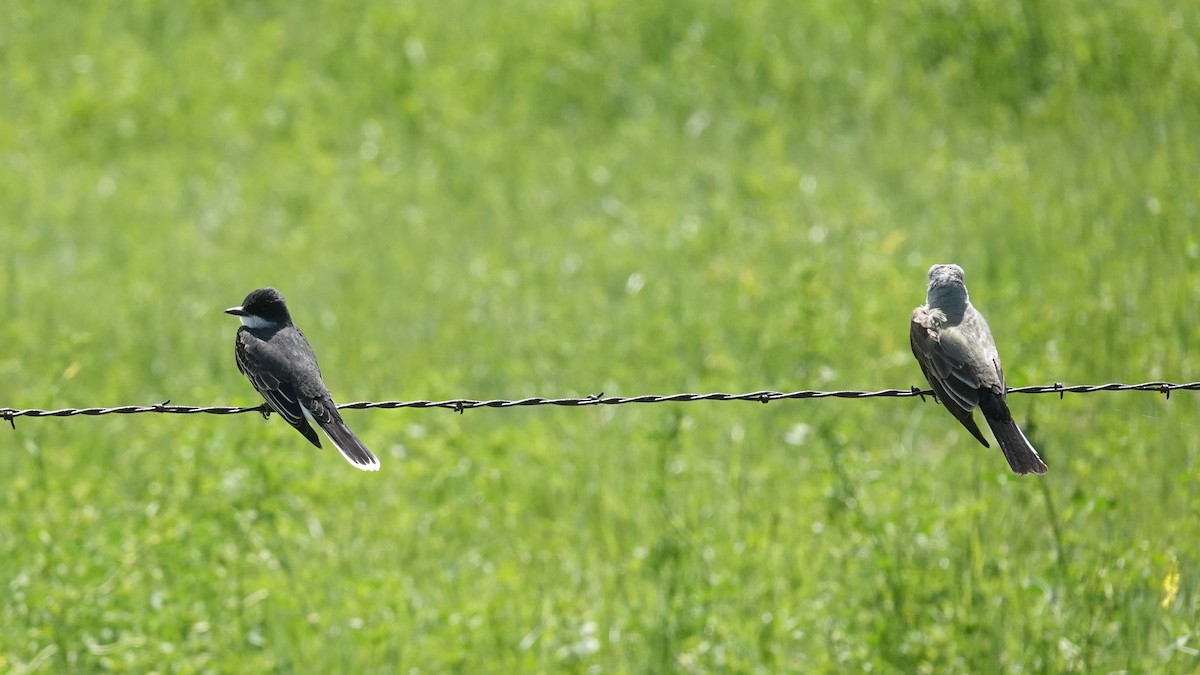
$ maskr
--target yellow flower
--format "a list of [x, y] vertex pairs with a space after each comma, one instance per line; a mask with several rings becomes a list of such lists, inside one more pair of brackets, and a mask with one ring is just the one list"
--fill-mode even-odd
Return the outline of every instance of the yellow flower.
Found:
[[1172, 559], [1170, 567], [1163, 581], [1163, 586], [1164, 596], [1160, 604], [1163, 609], [1167, 609], [1174, 600], [1179, 590], [1179, 573], [1177, 561]]

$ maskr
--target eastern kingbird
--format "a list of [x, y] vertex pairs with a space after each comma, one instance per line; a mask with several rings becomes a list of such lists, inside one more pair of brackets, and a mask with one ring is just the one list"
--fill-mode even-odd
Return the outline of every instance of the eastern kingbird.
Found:
[[237, 332], [235, 346], [236, 364], [267, 403], [314, 445], [320, 448], [321, 443], [312, 425], [318, 426], [348, 461], [360, 470], [377, 471], [380, 465], [378, 460], [345, 424], [322, 378], [314, 353], [300, 329], [294, 325], [282, 295], [276, 289], [267, 287], [252, 291], [239, 306], [226, 309], [225, 313], [238, 316], [242, 325]]
[[1047, 467], [1013, 419], [1006, 402], [1005, 380], [995, 342], [985, 319], [970, 303], [964, 281], [964, 270], [956, 264], [943, 264], [930, 267], [926, 304], [913, 310], [910, 328], [910, 346], [937, 399], [986, 447], [990, 447], [973, 418], [973, 409], [979, 407], [1001, 448], [1013, 472], [1020, 474], [1045, 474]]

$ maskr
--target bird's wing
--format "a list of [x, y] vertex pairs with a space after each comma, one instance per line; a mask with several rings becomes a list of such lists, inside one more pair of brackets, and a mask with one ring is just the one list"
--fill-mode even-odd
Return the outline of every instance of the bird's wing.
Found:
[[271, 363], [263, 349], [263, 342], [249, 331], [243, 328], [238, 331], [236, 342], [236, 359], [239, 370], [246, 375], [253, 386], [264, 398], [272, 408], [316, 446], [320, 448], [320, 439], [305, 418], [300, 396], [294, 383], [282, 380], [272, 373], [277, 369], [270, 367]]
[[913, 314], [913, 326], [910, 336], [913, 341], [914, 353], [920, 352], [918, 359], [924, 358], [923, 367], [933, 374], [946, 392], [946, 397], [968, 412], [978, 405], [978, 395], [979, 381], [970, 365], [969, 352], [957, 327], [940, 325], [936, 310], [932, 312], [919, 307]]
[[948, 401], [945, 389], [933, 368], [928, 354], [932, 348], [929, 343], [936, 342], [936, 332], [931, 326], [926, 309], [922, 306], [914, 310], [910, 327], [910, 347], [926, 379], [930, 384], [939, 402]]
[[969, 304], [962, 321], [955, 331], [956, 346], [960, 345], [964, 359], [978, 388], [986, 389], [1003, 398], [1005, 393], [1005, 380], [998, 352], [990, 328], [983, 316]]
[[978, 401], [977, 390], [967, 388], [959, 378], [953, 376], [954, 369], [939, 342], [938, 318], [933, 315], [922, 305], [914, 310], [910, 327], [910, 345], [914, 355], [939, 402], [986, 447], [990, 446], [972, 416], [972, 411]]

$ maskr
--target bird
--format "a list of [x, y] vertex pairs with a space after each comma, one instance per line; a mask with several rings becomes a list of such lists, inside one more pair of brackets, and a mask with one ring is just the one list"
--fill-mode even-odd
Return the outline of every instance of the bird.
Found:
[[1012, 471], [1017, 474], [1045, 474], [1047, 466], [1016, 423], [1007, 404], [1005, 378], [993, 336], [985, 319], [970, 302], [962, 268], [955, 264], [937, 264], [929, 269], [926, 303], [913, 309], [910, 327], [910, 343], [912, 351], [937, 400], [985, 447], [991, 447], [974, 419], [973, 410], [978, 407], [996, 439]]
[[321, 448], [321, 442], [313, 426], [319, 427], [347, 461], [357, 468], [368, 471], [378, 471], [380, 462], [345, 423], [323, 380], [313, 351], [303, 333], [293, 322], [283, 295], [275, 288], [265, 287], [253, 291], [246, 296], [241, 305], [223, 311], [239, 318], [241, 325], [236, 333], [235, 354], [237, 367], [273, 409], [315, 446]]

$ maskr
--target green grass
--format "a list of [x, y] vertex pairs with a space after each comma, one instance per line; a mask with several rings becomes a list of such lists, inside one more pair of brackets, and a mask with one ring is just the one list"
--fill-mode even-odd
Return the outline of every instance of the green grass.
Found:
[[[1193, 3], [1115, 2], [698, 3], [542, 2], [482, 3], [117, 3], [15, 3], [0, 26], [0, 407], [52, 407], [141, 403], [254, 404], [259, 400], [233, 364], [234, 321], [220, 312], [261, 284], [282, 289], [340, 400], [908, 387], [922, 377], [907, 347], [907, 322], [932, 262], [958, 262], [997, 335], [1011, 385], [1197, 379], [1200, 341], [1200, 9]], [[937, 406], [912, 400], [668, 404], [597, 409], [348, 411], [346, 418], [384, 462], [380, 475], [357, 473], [330, 450], [316, 451], [278, 418], [144, 415], [18, 420], [0, 439], [0, 670], [18, 672], [992, 672], [1194, 672], [1200, 668], [1200, 408], [1194, 393], [1013, 397], [1010, 402], [1052, 469], [1044, 479], [1016, 478]]]

